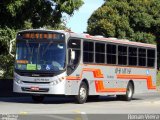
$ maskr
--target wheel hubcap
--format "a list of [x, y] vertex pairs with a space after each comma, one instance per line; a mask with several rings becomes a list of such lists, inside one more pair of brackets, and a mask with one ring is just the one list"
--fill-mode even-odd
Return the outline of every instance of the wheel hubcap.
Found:
[[86, 91], [85, 88], [82, 87], [80, 90], [80, 97], [81, 99], [85, 99], [86, 95]]

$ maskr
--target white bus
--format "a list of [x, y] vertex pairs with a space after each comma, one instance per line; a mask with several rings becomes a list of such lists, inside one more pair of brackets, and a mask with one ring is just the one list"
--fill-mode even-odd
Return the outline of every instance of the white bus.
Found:
[[32, 98], [35, 102], [42, 102], [45, 96], [50, 95], [58, 95], [75, 96], [76, 102], [81, 104], [86, 102], [88, 96], [112, 95], [116, 95], [118, 99], [122, 99], [128, 101], [132, 99], [134, 93], [139, 93], [153, 91], [156, 89], [156, 77], [157, 55], [156, 45], [142, 43], [136, 42], [132, 42], [127, 40], [112, 38], [106, 38], [98, 36], [92, 36], [88, 34], [78, 34], [70, 32], [62, 31], [50, 30], [32, 29], [34, 30], [27, 30], [21, 31], [17, 34], [16, 43], [16, 55], [14, 77], [13, 91], [19, 93], [26, 93], [31, 94]]

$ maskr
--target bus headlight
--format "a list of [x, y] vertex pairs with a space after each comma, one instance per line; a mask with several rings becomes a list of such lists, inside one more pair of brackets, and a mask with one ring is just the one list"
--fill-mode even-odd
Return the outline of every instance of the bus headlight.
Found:
[[21, 84], [22, 82], [19, 77], [15, 76], [14, 79], [18, 84]]
[[14, 80], [19, 84], [23, 83], [22, 82], [22, 81], [18, 79]]
[[53, 81], [49, 84], [53, 85], [56, 85], [57, 83], [56, 79], [55, 81]]

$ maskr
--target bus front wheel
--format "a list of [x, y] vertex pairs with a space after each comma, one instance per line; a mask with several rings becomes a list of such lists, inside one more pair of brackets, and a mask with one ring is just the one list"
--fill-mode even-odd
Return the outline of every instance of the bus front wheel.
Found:
[[32, 95], [32, 99], [35, 103], [39, 103], [43, 102], [44, 98], [44, 96]]
[[81, 104], [85, 103], [87, 99], [88, 95], [88, 88], [85, 82], [82, 82], [80, 85], [79, 92], [78, 90], [78, 95], [75, 96], [76, 102], [76, 103]]

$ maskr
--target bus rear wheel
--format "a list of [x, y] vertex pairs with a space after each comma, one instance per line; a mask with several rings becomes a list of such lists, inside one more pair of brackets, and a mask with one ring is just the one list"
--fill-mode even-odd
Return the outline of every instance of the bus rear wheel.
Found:
[[44, 96], [32, 95], [32, 100], [36, 103], [42, 103], [44, 99]]
[[121, 100], [130, 101], [132, 100], [134, 92], [134, 87], [132, 83], [130, 81], [127, 86], [127, 88], [126, 95], [117, 95], [117, 99]]
[[78, 93], [79, 94], [75, 96], [76, 102], [76, 103], [81, 104], [85, 103], [87, 99], [88, 95], [88, 88], [85, 82], [82, 82], [79, 89]]

